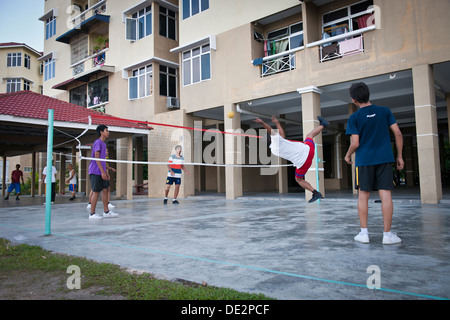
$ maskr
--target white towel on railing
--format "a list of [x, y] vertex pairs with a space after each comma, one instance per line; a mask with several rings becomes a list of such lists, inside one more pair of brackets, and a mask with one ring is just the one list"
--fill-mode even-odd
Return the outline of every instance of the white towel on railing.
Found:
[[362, 51], [362, 37], [357, 37], [355, 38], [343, 41], [339, 43], [339, 51], [342, 55], [360, 52]]

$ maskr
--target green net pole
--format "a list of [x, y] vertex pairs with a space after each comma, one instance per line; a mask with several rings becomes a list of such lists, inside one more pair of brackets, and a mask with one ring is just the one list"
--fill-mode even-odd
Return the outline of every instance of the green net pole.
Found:
[[47, 151], [46, 184], [46, 204], [45, 227], [45, 235], [47, 236], [51, 234], [51, 206], [52, 184], [52, 163], [53, 141], [53, 129], [54, 109], [48, 109], [48, 132]]

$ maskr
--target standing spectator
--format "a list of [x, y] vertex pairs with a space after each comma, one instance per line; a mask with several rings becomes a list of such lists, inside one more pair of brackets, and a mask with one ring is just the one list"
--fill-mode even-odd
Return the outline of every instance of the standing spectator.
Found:
[[[347, 163], [352, 164], [351, 155], [356, 152], [356, 186], [359, 190], [357, 207], [360, 220], [361, 231], [353, 240], [363, 243], [369, 243], [369, 237], [367, 225], [368, 221], [368, 202], [371, 191], [378, 191], [382, 203], [381, 208], [384, 223], [383, 244], [396, 244], [402, 241], [396, 234], [391, 232], [393, 212], [393, 205], [391, 191], [394, 187], [393, 182], [393, 176], [392, 163], [396, 162], [398, 171], [403, 169], [404, 163], [402, 156], [403, 142], [402, 134], [394, 117], [389, 108], [372, 105], [370, 101], [370, 91], [366, 84], [362, 83], [352, 84], [350, 91], [350, 95], [354, 104], [358, 106], [359, 110], [351, 115], [348, 121], [346, 134], [351, 136], [351, 144], [345, 157]], [[395, 161], [391, 146], [389, 129], [394, 133], [397, 152], [397, 160]]]
[[[119, 215], [108, 209], [108, 196], [109, 180], [110, 178], [106, 168], [106, 161], [101, 161], [101, 160], [106, 160], [106, 152], [107, 150], [105, 141], [109, 136], [108, 126], [104, 125], [100, 125], [96, 128], [99, 138], [94, 143], [92, 149], [92, 158], [101, 159], [99, 160], [91, 160], [89, 167], [89, 175], [91, 184], [92, 192], [90, 212], [89, 219], [99, 219], [112, 217], [116, 217]], [[103, 208], [103, 216], [97, 215], [95, 212], [97, 201], [101, 191], [102, 192]]]
[[76, 199], [75, 193], [76, 195], [77, 181], [77, 177], [74, 169], [73, 168], [72, 164], [68, 164], [69, 177], [66, 182], [67, 183], [69, 184], [69, 191], [70, 191], [72, 196], [69, 200], [73, 201], [74, 200]]
[[[56, 168], [52, 165], [51, 180], [51, 201], [53, 204], [55, 200], [56, 188], [56, 178], [57, 172]], [[46, 180], [47, 170], [47, 166], [45, 166], [43, 170], [43, 177], [42, 182], [43, 182], [45, 186], [47, 182]], [[47, 189], [44, 186], [45, 190]]]
[[16, 196], [16, 200], [20, 200], [19, 196], [21, 191], [20, 180], [22, 181], [22, 186], [24, 185], [23, 174], [23, 173], [20, 169], [20, 164], [16, 164], [16, 170], [12, 171], [11, 178], [11, 182], [8, 188], [6, 198], [5, 196], [4, 200], [8, 200], [9, 198], [9, 194], [13, 191], [11, 190], [15, 189]]

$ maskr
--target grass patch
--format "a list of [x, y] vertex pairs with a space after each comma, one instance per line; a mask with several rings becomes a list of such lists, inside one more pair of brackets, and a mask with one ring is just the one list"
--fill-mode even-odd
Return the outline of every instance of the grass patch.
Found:
[[[94, 298], [101, 299], [160, 300], [271, 300], [271, 298], [261, 294], [245, 293], [226, 288], [222, 288], [183, 281], [171, 281], [159, 279], [148, 273], [134, 273], [114, 264], [96, 262], [88, 259], [53, 253], [36, 246], [32, 246], [23, 244], [13, 245], [8, 240], [0, 239], [0, 287], [2, 287], [1, 299], [90, 299]], [[70, 265], [79, 266], [81, 274], [81, 290], [67, 288], [67, 279], [72, 275], [66, 271]]]

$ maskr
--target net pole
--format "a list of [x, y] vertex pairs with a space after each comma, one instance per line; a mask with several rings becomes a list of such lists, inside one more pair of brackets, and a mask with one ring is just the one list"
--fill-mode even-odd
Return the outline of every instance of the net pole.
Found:
[[53, 129], [54, 109], [48, 109], [48, 129], [47, 146], [47, 150], [46, 183], [46, 203], [45, 226], [45, 235], [47, 236], [51, 235], [51, 206], [52, 184], [52, 163], [53, 141]]
[[[319, 179], [319, 161], [317, 148], [317, 144], [316, 143], [315, 150], [315, 157], [316, 175], [316, 188], [318, 192], [320, 192]], [[318, 203], [320, 203], [320, 199], [317, 199]]]

